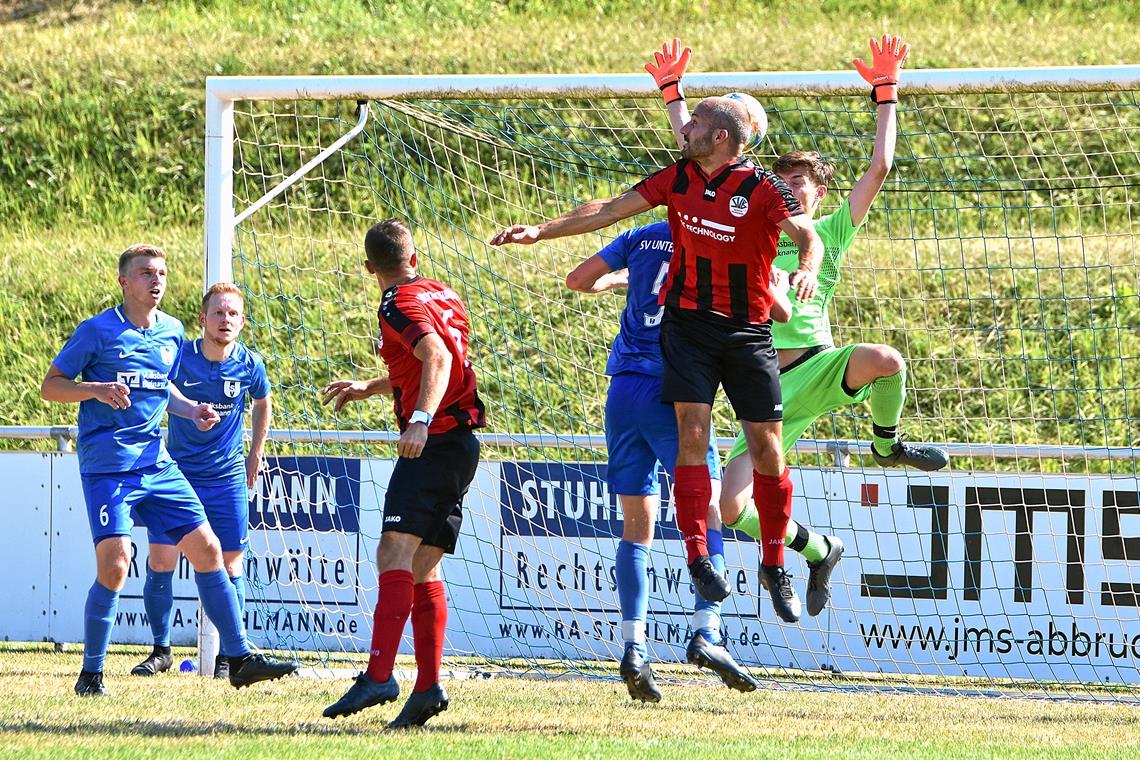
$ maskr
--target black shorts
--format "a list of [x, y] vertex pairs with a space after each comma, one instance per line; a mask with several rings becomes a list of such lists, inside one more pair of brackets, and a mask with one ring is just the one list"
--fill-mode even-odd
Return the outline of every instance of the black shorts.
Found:
[[462, 521], [462, 502], [477, 470], [480, 446], [473, 432], [463, 427], [444, 433], [430, 436], [420, 457], [412, 459], [400, 457], [397, 461], [386, 492], [382, 529], [415, 535], [423, 539], [423, 544], [443, 549], [448, 554], [454, 553]]
[[721, 384], [738, 418], [750, 422], [778, 421], [783, 418], [777, 355], [772, 343], [770, 323], [760, 325], [738, 322], [713, 313], [666, 307], [660, 330], [660, 342], [664, 367], [662, 398], [663, 403], [692, 402], [713, 405], [718, 388]]

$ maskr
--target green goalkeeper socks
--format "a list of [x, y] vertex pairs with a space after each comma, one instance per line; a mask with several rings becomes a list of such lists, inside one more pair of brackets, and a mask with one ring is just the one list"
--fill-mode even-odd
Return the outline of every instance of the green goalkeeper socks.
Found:
[[813, 531], [794, 520], [790, 520], [787, 534], [785, 538], [785, 544], [788, 548], [801, 554], [809, 563], [821, 562], [828, 554], [830, 547], [826, 537]]
[[[812, 531], [794, 520], [790, 520], [784, 542], [787, 547], [801, 554], [808, 562], [819, 562], [826, 556], [830, 548], [825, 537]], [[755, 539], [761, 539], [761, 533], [758, 513], [753, 501], [749, 499], [746, 503], [743, 511], [735, 523], [727, 524], [727, 527], [744, 533]]]
[[877, 379], [871, 383], [870, 403], [873, 426], [873, 439], [872, 444], [877, 453], [884, 456], [890, 455], [893, 444], [898, 441], [898, 426], [905, 400], [905, 385], [906, 371], [905, 367], [893, 375]]
[[[755, 539], [759, 539], [761, 535], [758, 512], [752, 499], [747, 499], [743, 510], [735, 523], [725, 524], [730, 528], [744, 533]], [[789, 523], [789, 531], [791, 528], [791, 523]]]

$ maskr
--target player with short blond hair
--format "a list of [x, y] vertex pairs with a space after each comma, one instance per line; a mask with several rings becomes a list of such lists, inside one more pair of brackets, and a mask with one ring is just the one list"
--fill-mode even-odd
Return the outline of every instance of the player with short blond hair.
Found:
[[[255, 487], [271, 417], [270, 386], [262, 358], [239, 339], [246, 322], [242, 291], [232, 283], [221, 282], [210, 285], [202, 299], [198, 319], [203, 337], [186, 344], [178, 370], [172, 381], [180, 391], [209, 403], [221, 418], [217, 425], [205, 433], [174, 416], [170, 417], [169, 451], [204, 506], [206, 515], [220, 542], [226, 571], [237, 597], [239, 612], [244, 618], [246, 591], [243, 562], [248, 542], [248, 490]], [[173, 576], [180, 553], [170, 538], [157, 530], [148, 530], [149, 555], [142, 596], [155, 646], [150, 655], [130, 672], [147, 677], [168, 670], [174, 662], [170, 647], [170, 629], [173, 606]], [[243, 424], [247, 396], [252, 410], [252, 438], [248, 454], [243, 450]], [[221, 650], [215, 662], [214, 675], [222, 679], [229, 676], [227, 653]]]

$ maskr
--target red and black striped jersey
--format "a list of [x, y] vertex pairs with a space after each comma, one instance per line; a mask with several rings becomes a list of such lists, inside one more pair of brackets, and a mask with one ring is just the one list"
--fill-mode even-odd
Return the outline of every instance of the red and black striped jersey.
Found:
[[776, 254], [780, 221], [804, 212], [786, 184], [776, 175], [740, 157], [724, 166], [714, 177], [708, 177], [695, 161], [683, 159], [636, 184], [636, 191], [653, 206], [666, 205], [674, 250], [666, 280], [660, 292], [660, 303], [677, 308], [715, 312], [733, 319], [757, 324], [767, 322], [772, 299], [769, 289], [770, 266]]
[[452, 358], [446, 390], [429, 428], [429, 434], [443, 433], [458, 427], [470, 429], [486, 426], [485, 408], [477, 393], [475, 372], [467, 358], [469, 326], [467, 312], [457, 293], [442, 283], [417, 275], [412, 280], [392, 286], [384, 291], [378, 313], [380, 328], [380, 354], [388, 367], [394, 398], [394, 407], [400, 431], [405, 429], [418, 401], [423, 365], [413, 352], [417, 344], [426, 334], [433, 333], [440, 337]]

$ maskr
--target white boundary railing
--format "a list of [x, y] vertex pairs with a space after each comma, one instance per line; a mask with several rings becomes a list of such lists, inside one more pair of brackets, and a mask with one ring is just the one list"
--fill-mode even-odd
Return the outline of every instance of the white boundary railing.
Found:
[[[951, 457], [964, 458], [974, 457], [1000, 459], [1032, 458], [1036, 459], [1135, 460], [1140, 461], [1140, 447], [1085, 447], [1073, 445], [1034, 445], [945, 443], [939, 442], [938, 446], [947, 450]], [[401, 434], [397, 431], [278, 429], [269, 431], [268, 440], [276, 443], [363, 444], [395, 444]], [[498, 448], [522, 447], [564, 449], [604, 449], [605, 437], [601, 435], [516, 434], [512, 433], [476, 433], [483, 445]], [[871, 443], [867, 441], [841, 440], [799, 440], [794, 447], [795, 454], [818, 453], [834, 455], [837, 466], [848, 466], [847, 458], [853, 454], [869, 455]], [[78, 431], [76, 427], [0, 426], [0, 439], [41, 440], [55, 440], [59, 451], [69, 451]], [[721, 451], [730, 450], [735, 440], [731, 438], [718, 438], [717, 445]]]

